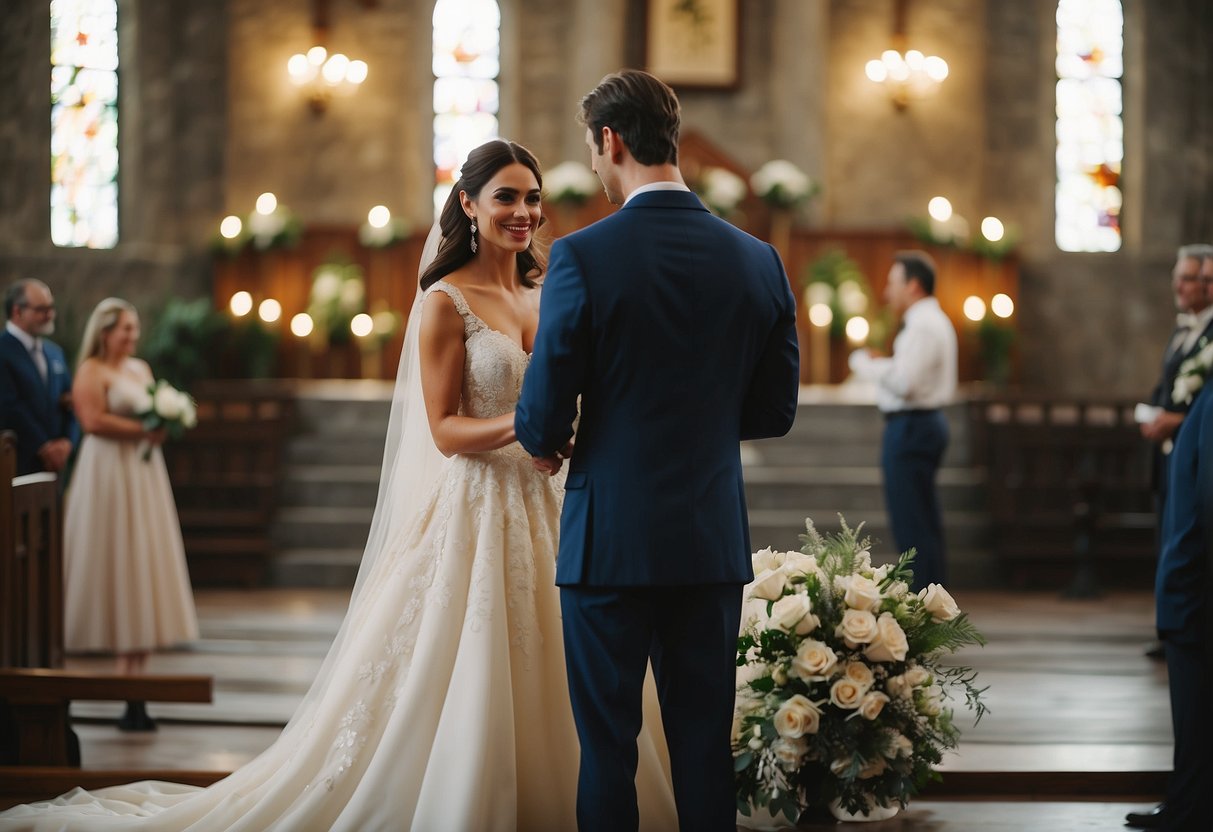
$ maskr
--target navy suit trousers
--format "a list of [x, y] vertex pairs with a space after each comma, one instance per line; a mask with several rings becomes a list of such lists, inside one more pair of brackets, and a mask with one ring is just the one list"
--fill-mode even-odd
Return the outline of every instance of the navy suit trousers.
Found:
[[885, 499], [895, 544], [899, 554], [913, 548], [917, 553], [913, 566], [915, 591], [933, 583], [945, 584], [946, 568], [942, 517], [936, 482], [936, 476], [948, 443], [949, 432], [945, 416], [938, 410], [897, 412], [888, 415], [883, 437], [882, 460]]
[[679, 827], [684, 832], [735, 832], [736, 803], [730, 738], [735, 695], [736, 641], [740, 622], [742, 584], [723, 584], [664, 587], [616, 588], [561, 586], [563, 629], [571, 699], [581, 747], [577, 813], [579, 832], [635, 832], [639, 821], [635, 786], [643, 684], [651, 658], [661, 707], [663, 726], [670, 752]]

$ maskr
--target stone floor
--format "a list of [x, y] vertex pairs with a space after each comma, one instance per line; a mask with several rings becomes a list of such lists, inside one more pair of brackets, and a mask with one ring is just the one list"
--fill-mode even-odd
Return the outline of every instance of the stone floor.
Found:
[[[927, 795], [895, 819], [868, 826], [873, 830], [1075, 830], [1120, 828], [1125, 811], [1149, 805], [1159, 773], [1170, 769], [1171, 741], [1164, 667], [1142, 655], [1152, 636], [1152, 606], [1149, 594], [1118, 594], [1076, 602], [1053, 594], [962, 593], [957, 598], [989, 640], [988, 646], [957, 655], [957, 661], [978, 669], [990, 711], [978, 726], [960, 717], [962, 748], [944, 762], [944, 801]], [[152, 705], [162, 727], [153, 735], [122, 734], [111, 727], [120, 705], [79, 702], [73, 708], [86, 766], [91, 769], [150, 768], [231, 771], [271, 744], [310, 684], [344, 612], [347, 594], [340, 590], [198, 591], [202, 639], [187, 650], [154, 656], [150, 671], [214, 674], [214, 705]], [[948, 774], [1027, 777], [1026, 783], [1046, 783], [1052, 772], [1065, 772], [1074, 794], [1045, 793], [976, 804], [948, 791]], [[72, 667], [108, 668], [108, 658], [72, 658]], [[1144, 787], [1133, 788], [1139, 774]]]

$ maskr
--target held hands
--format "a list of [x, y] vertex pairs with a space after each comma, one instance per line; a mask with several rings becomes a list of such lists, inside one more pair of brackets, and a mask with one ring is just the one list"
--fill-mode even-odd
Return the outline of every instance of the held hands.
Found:
[[564, 459], [571, 458], [574, 448], [574, 443], [571, 439], [562, 449], [555, 454], [545, 457], [533, 457], [532, 463], [536, 470], [545, 473], [550, 476], [553, 476], [561, 470]]
[[37, 452], [43, 464], [48, 471], [56, 473], [63, 471], [72, 450], [70, 439], [62, 438], [47, 441]]
[[153, 446], [160, 446], [164, 444], [167, 439], [167, 431], [164, 427], [145, 432], [144, 441]]

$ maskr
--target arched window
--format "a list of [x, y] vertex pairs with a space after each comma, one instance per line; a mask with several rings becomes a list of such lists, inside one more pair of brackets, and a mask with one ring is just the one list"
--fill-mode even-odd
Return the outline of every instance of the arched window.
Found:
[[118, 45], [116, 0], [53, 0], [50, 4], [51, 28], [51, 238], [57, 246], [113, 248], [118, 240]]
[[1057, 12], [1056, 164], [1057, 168], [1055, 240], [1061, 250], [1079, 252], [1106, 252], [1120, 249], [1122, 196], [1119, 186], [1124, 155], [1122, 109], [1123, 43], [1123, 12], [1121, 0], [1059, 0]]
[[497, 81], [500, 71], [500, 10], [496, 0], [437, 0], [433, 17], [434, 129], [434, 160], [436, 169], [435, 214], [440, 211], [469, 152], [477, 146], [498, 135], [499, 90]]

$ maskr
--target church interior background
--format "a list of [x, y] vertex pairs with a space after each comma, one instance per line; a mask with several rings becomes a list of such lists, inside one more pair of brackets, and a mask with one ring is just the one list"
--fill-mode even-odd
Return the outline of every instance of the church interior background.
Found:
[[[989, 403], [1081, 444], [1092, 426], [1121, 428], [1109, 445], [1125, 456], [1123, 408], [1148, 395], [1174, 314], [1169, 285], [1176, 247], [1213, 237], [1213, 8], [1200, 0], [1024, 0], [704, 0], [690, 4], [634, 0], [81, 0], [46, 2], [7, 0], [0, 24], [0, 279], [41, 278], [57, 295], [60, 341], [71, 354], [89, 309], [111, 294], [133, 301], [145, 319], [144, 356], [197, 391], [204, 424], [170, 457], [195, 585], [211, 587], [208, 644], [235, 637], [216, 622], [233, 615], [276, 645], [300, 608], [325, 625], [341, 602], [311, 588], [349, 588], [374, 501], [386, 406], [436, 192], [467, 148], [495, 134], [526, 144], [558, 182], [577, 181], [569, 162], [588, 163], [576, 102], [605, 74], [624, 66], [668, 66], [683, 106], [683, 172], [721, 215], [779, 248], [798, 300], [804, 391], [796, 430], [780, 451], [754, 447], [746, 471], [755, 536], [794, 542], [798, 520], [815, 511], [841, 511], [886, 536], [875, 457], [880, 425], [869, 400], [848, 394], [846, 353], [866, 342], [886, 346], [894, 329], [880, 296], [893, 251], [922, 246], [940, 262], [940, 299], [960, 334], [963, 401], [948, 411], [955, 437], [940, 479], [958, 585], [982, 593], [1010, 582], [1026, 590], [1079, 589], [1090, 606], [1037, 613], [1114, 642], [1081, 672], [1123, 674], [1118, 701], [1153, 696], [1158, 707], [1128, 731], [1129, 752], [1107, 737], [1066, 737], [1061, 715], [1038, 730], [1033, 750], [1052, 744], [1054, 768], [1102, 771], [1098, 793], [1151, 794], [1168, 759], [1165, 682], [1135, 662], [1150, 634], [1148, 582], [1154, 556], [1147, 490], [1104, 495], [1106, 515], [1131, 525], [1111, 571], [1075, 550], [1074, 483], [1059, 484], [1063, 513], [1026, 532], [1043, 560], [1007, 553], [1006, 504], [995, 501], [999, 427]], [[131, 757], [88, 727], [109, 705], [74, 705], [86, 747], [118, 767], [231, 768], [258, 739], [177, 757]], [[286, 661], [282, 687], [230, 698], [234, 724], [278, 721], [309, 669]], [[549, 240], [612, 211], [596, 188], [583, 197], [548, 183]], [[792, 208], [764, 202], [751, 177], [780, 159], [810, 178], [814, 195]], [[1018, 651], [994, 651], [992, 676], [1005, 672], [1002, 722], [986, 735], [987, 747], [1014, 758]], [[1012, 641], [1040, 637], [1021, 621], [1040, 595], [990, 596], [989, 626]], [[308, 587], [277, 608], [278, 623], [248, 619], [263, 587]], [[687, 59], [685, 37], [718, 40], [710, 60]], [[662, 28], [673, 4], [702, 10], [705, 19]], [[181, 704], [162, 708], [188, 726], [205, 709]], [[252, 672], [230, 656], [212, 664], [218, 677]], [[237, 453], [244, 468], [208, 469], [202, 459]], [[1088, 21], [1068, 32], [1066, 13]], [[1093, 597], [1100, 584], [1125, 594]]]

